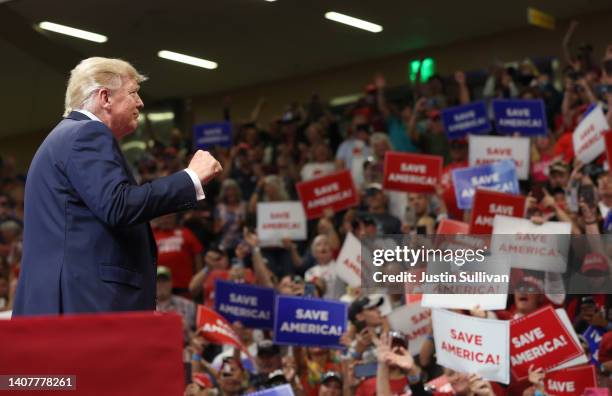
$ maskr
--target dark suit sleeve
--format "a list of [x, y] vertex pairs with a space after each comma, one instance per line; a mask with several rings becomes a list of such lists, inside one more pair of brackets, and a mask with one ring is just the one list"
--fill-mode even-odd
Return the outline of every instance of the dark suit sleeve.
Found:
[[127, 226], [144, 222], [165, 214], [196, 207], [196, 194], [194, 184], [185, 170], [140, 186], [132, 185], [122, 164], [123, 159], [115, 147], [111, 131], [99, 122], [87, 122], [77, 131], [66, 167], [66, 172], [70, 183], [90, 210], [103, 222], [113, 227], [120, 226]]

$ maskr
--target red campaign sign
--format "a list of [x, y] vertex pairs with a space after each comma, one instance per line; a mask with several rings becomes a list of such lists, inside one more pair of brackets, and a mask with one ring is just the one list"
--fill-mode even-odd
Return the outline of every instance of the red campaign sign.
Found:
[[548, 306], [526, 316], [510, 321], [510, 359], [512, 375], [518, 380], [527, 379], [529, 366], [540, 367], [547, 371], [583, 354], [582, 348], [576, 343], [551, 306]]
[[387, 151], [385, 154], [383, 188], [391, 190], [420, 193], [430, 193], [435, 192], [435, 186], [440, 182], [443, 160], [442, 156], [415, 154]]
[[[158, 395], [182, 395], [184, 390], [183, 343], [183, 327], [181, 318], [178, 314], [138, 313], [90, 314], [69, 315], [65, 316], [27, 317], [10, 320], [0, 320], [0, 374], [27, 375], [35, 377], [50, 376], [74, 376], [75, 390], [46, 390], [39, 393], [47, 395]], [[14, 394], [28, 394], [28, 391]]]
[[315, 179], [298, 183], [296, 188], [308, 219], [312, 219], [322, 217], [326, 208], [330, 208], [337, 211], [358, 205], [359, 199], [351, 174], [348, 170], [344, 170]]
[[555, 371], [546, 373], [544, 381], [545, 389], [547, 395], [556, 396], [566, 396], [583, 395], [586, 388], [596, 387], [597, 383], [595, 367], [594, 365], [584, 365]]
[[609, 130], [603, 133], [605, 144], [609, 169], [609, 170], [612, 174], [612, 130]]
[[469, 224], [462, 222], [454, 220], [446, 219], [442, 219], [437, 229], [436, 234], [445, 235], [469, 234], [470, 230]]
[[483, 189], [477, 189], [475, 195], [470, 227], [471, 233], [476, 234], [492, 234], [493, 226], [493, 220], [496, 214], [522, 218], [524, 214], [526, 202], [526, 197], [504, 193]]
[[227, 320], [215, 311], [202, 305], [198, 305], [197, 316], [196, 322], [198, 331], [205, 339], [214, 344], [234, 346], [246, 352], [246, 348], [241, 341], [238, 335]]

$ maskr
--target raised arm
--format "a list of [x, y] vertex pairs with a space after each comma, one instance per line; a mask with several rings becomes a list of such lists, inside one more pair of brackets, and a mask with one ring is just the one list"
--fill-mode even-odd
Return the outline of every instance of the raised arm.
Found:
[[468, 87], [466, 81], [466, 77], [464, 71], [457, 71], [454, 76], [456, 83], [457, 81], [459, 92], [459, 100], [461, 104], [466, 104], [470, 103], [470, 95]]
[[[99, 220], [111, 227], [123, 227], [146, 222], [156, 217], [181, 210], [192, 209], [196, 204], [196, 189], [190, 175], [184, 170], [139, 186], [133, 184], [117, 143], [109, 129], [100, 122], [93, 121], [86, 123], [77, 131], [70, 156], [65, 166], [68, 179], [83, 201]], [[204, 184], [221, 171], [221, 165], [207, 152], [197, 151], [188, 167]]]
[[579, 23], [575, 20], [572, 20], [564, 37], [562, 41], [562, 49], [565, 60], [568, 64], [575, 68], [576, 66], [573, 59], [571, 55], [571, 50], [570, 52], [569, 46], [571, 39]]
[[386, 82], [383, 73], [377, 73], [374, 77], [374, 83], [377, 89], [377, 101], [378, 107], [384, 118], [387, 119], [391, 114], [389, 107], [386, 100], [385, 93]]
[[274, 288], [273, 275], [267, 266], [259, 247], [259, 240], [256, 234], [251, 232], [245, 227], [243, 231], [243, 236], [244, 240], [251, 248], [252, 254], [253, 268], [257, 284], [266, 287]]

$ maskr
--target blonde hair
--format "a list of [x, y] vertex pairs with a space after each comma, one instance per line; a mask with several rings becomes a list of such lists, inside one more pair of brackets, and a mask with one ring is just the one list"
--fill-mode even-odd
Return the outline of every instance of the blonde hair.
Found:
[[132, 65], [125, 61], [120, 59], [97, 57], [92, 57], [82, 60], [71, 72], [67, 87], [65, 98], [65, 107], [64, 116], [66, 116], [73, 110], [82, 108], [85, 109], [89, 106], [93, 95], [98, 89], [105, 88], [112, 90], [119, 89], [123, 83], [123, 78], [132, 78], [138, 83], [145, 81], [148, 78], [139, 73]]
[[386, 133], [380, 132], [376, 132], [370, 136], [370, 145], [373, 146], [381, 142], [386, 142], [387, 146], [391, 147], [391, 143]]
[[238, 200], [241, 201], [242, 199], [242, 192], [240, 188], [240, 185], [233, 179], [229, 178], [225, 180], [224, 180], [221, 186], [219, 194], [219, 201], [224, 202], [226, 198], [227, 189], [232, 188], [236, 188], [238, 192]]
[[[277, 190], [279, 201], [285, 201], [289, 200], [289, 195], [286, 189], [285, 184], [282, 178], [277, 175], [267, 175], [264, 179], [266, 184], [276, 185], [275, 186]], [[263, 201], [269, 201], [272, 197], [265, 196]]]

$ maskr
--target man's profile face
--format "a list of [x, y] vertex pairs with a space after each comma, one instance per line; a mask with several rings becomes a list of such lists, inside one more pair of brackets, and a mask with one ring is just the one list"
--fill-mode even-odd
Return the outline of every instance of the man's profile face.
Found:
[[133, 78], [123, 78], [123, 84], [119, 89], [112, 91], [109, 95], [109, 101], [111, 105], [110, 112], [111, 112], [110, 127], [116, 136], [120, 138], [132, 132], [137, 128], [139, 112], [144, 106], [138, 92], [140, 87], [138, 83]]

